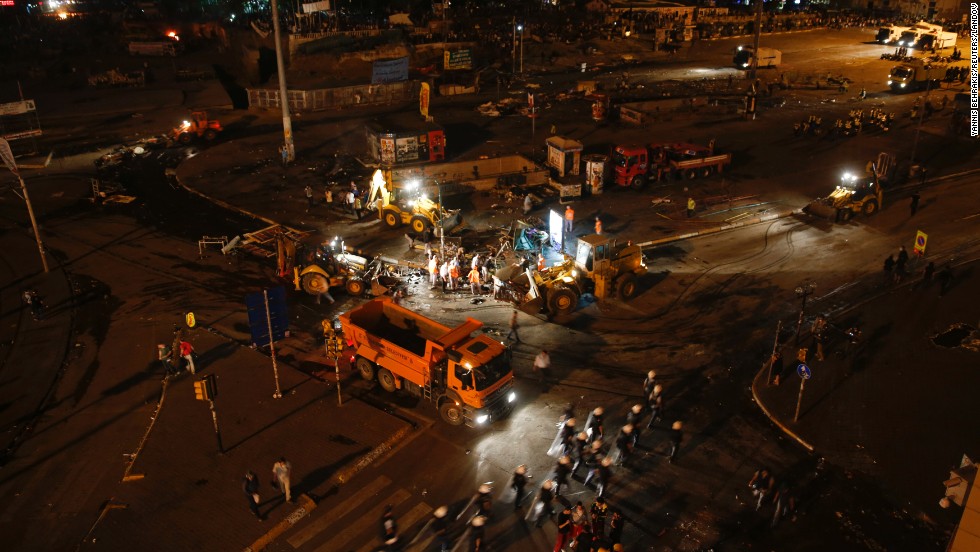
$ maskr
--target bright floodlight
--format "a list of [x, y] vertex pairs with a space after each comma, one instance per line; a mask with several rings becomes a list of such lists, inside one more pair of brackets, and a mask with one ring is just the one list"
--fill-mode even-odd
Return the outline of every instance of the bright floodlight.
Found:
[[412, 179], [407, 182], [408, 189], [415, 189], [419, 187], [419, 180], [415, 179]]

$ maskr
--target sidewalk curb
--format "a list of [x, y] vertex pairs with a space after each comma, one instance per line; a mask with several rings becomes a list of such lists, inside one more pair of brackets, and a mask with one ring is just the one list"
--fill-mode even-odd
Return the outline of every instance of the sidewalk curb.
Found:
[[190, 193], [224, 208], [234, 211], [264, 222], [271, 225], [282, 225], [274, 220], [231, 204], [225, 201], [206, 194], [188, 186], [183, 182], [177, 173], [175, 168], [174, 173], [171, 175], [176, 184], [189, 193]]
[[258, 538], [249, 546], [244, 549], [245, 552], [258, 552], [262, 550], [302, 519], [308, 516], [311, 512], [317, 508], [317, 503], [305, 494], [302, 494], [299, 499], [300, 506], [272, 528], [266, 533]]
[[757, 385], [762, 376], [767, 370], [764, 365], [762, 369], [753, 379], [751, 387], [753, 400], [768, 419], [785, 433], [796, 441], [810, 452], [814, 452], [815, 448], [783, 423], [774, 415], [769, 410], [761, 400], [757, 392]]
[[635, 244], [641, 248], [653, 247], [692, 238], [736, 229], [791, 216], [800, 212], [797, 208], [793, 210], [757, 216], [747, 220], [729, 224], [724, 224], [689, 233], [679, 234]]
[[387, 439], [357, 461], [345, 469], [337, 473], [333, 478], [334, 484], [341, 485], [348, 482], [358, 473], [390, 451], [391, 451], [398, 441], [417, 429], [411, 425], [407, 425], [394, 433]]

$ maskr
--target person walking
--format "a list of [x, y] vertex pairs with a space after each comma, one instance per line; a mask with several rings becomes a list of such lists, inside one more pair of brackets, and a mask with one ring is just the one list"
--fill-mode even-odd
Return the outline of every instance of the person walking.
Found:
[[430, 277], [430, 284], [432, 288], [436, 288], [439, 276], [439, 266], [438, 257], [434, 254], [429, 257], [428, 264], [428, 269]]
[[626, 417], [626, 424], [633, 428], [631, 435], [630, 445], [634, 448], [637, 446], [641, 430], [640, 424], [642, 420], [644, 409], [642, 404], [634, 404], [631, 408]]
[[356, 215], [354, 205], [355, 207], [355, 194], [353, 190], [349, 190], [346, 194], [346, 199], [345, 203], [347, 208], [353, 216], [355, 213]]
[[692, 218], [695, 213], [696, 205], [695, 200], [690, 196], [687, 201], [687, 217]]
[[586, 422], [585, 430], [589, 437], [589, 441], [600, 440], [603, 438], [603, 423], [604, 411], [602, 407], [596, 407], [589, 415]]
[[575, 505], [572, 509], [571, 517], [572, 525], [571, 538], [570, 542], [572, 543], [576, 550], [588, 550], [588, 548], [578, 548], [584, 545], [579, 540], [589, 523], [589, 517], [581, 501], [577, 501]]
[[587, 487], [590, 481], [599, 476], [599, 467], [604, 458], [603, 444], [601, 440], [595, 440], [587, 450], [585, 466], [589, 469], [582, 484]]
[[574, 460], [570, 476], [574, 479], [580, 466], [584, 465], [591, 451], [588, 445], [588, 435], [583, 431], [578, 433], [572, 443], [571, 452]]
[[191, 374], [196, 374], [196, 369], [194, 361], [194, 348], [189, 342], [181, 340], [179, 344], [179, 351], [181, 358], [183, 358], [186, 363], [186, 367]]
[[558, 531], [554, 548], [554, 552], [563, 552], [565, 545], [569, 542], [572, 529], [572, 514], [570, 505], [566, 504], [563, 509], [558, 515], [557, 519]]
[[572, 463], [570, 457], [566, 454], [561, 457], [558, 462], [555, 469], [555, 475], [554, 479], [555, 483], [554, 487], [556, 496], [560, 496], [562, 488], [568, 485], [568, 479], [571, 472], [571, 465]]
[[476, 296], [482, 294], [481, 283], [481, 276], [480, 272], [478, 268], [474, 266], [471, 270], [468, 275], [468, 280], [470, 284], [471, 289], [471, 293]]
[[287, 502], [293, 502], [291, 492], [290, 478], [291, 474], [291, 463], [284, 457], [280, 457], [279, 461], [274, 464], [272, 469], [274, 482], [276, 482], [278, 487], [283, 494]]
[[816, 349], [816, 360], [821, 361], [825, 360], [823, 347], [826, 340], [827, 322], [823, 316], [818, 316], [813, 323], [811, 330], [812, 339]]
[[939, 297], [943, 297], [951, 286], [953, 278], [953, 273], [951, 265], [948, 262], [937, 275], [937, 279], [940, 284], [940, 290]]
[[449, 523], [447, 519], [448, 507], [444, 505], [435, 509], [433, 513], [433, 518], [431, 524], [431, 529], [435, 538], [435, 544], [439, 546], [440, 552], [449, 552], [451, 542], [448, 537], [448, 533]]
[[605, 536], [606, 524], [606, 520], [608, 513], [608, 507], [603, 496], [597, 496], [594, 501], [590, 509], [590, 520], [592, 528], [592, 532], [594, 537], [601, 539]]
[[329, 186], [326, 186], [324, 193], [325, 205], [328, 211], [332, 210], [333, 204], [333, 193]]
[[895, 267], [895, 262], [894, 255], [890, 254], [885, 260], [883, 265], [883, 269], [885, 277], [886, 284], [892, 282], [894, 278], [893, 272]]
[[748, 484], [754, 496], [757, 497], [756, 510], [760, 509], [767, 496], [775, 489], [775, 480], [768, 467], [763, 466], [754, 473]]
[[304, 189], [304, 193], [307, 200], [308, 205], [306, 211], [309, 212], [314, 206], [313, 191], [311, 185], [307, 184]]
[[624, 518], [621, 512], [617, 507], [611, 510], [612, 513], [609, 522], [609, 541], [614, 545], [621, 544], [623, 528], [624, 528]]
[[921, 281], [923, 287], [930, 285], [932, 281], [935, 271], [935, 266], [934, 262], [930, 261], [924, 269], [923, 272], [922, 283]]
[[537, 376], [541, 384], [545, 385], [550, 378], [550, 369], [551, 365], [550, 356], [547, 350], [542, 349], [535, 358], [533, 363], [532, 370]]
[[599, 216], [596, 216], [595, 219], [595, 227], [594, 225], [595, 234], [600, 235], [602, 234], [602, 224], [601, 220]]
[[248, 470], [245, 475], [242, 482], [242, 489], [245, 496], [251, 512], [261, 522], [264, 518], [260, 515], [259, 506], [261, 499], [259, 492], [260, 488], [259, 480], [256, 474], [252, 471]]
[[512, 479], [511, 484], [512, 489], [515, 491], [514, 508], [515, 511], [519, 510], [524, 494], [524, 490], [527, 483], [527, 466], [522, 464], [515, 469]]
[[563, 232], [566, 235], [572, 235], [573, 231], [574, 221], [574, 211], [572, 207], [568, 204], [564, 213]]
[[617, 449], [617, 458], [616, 465], [623, 466], [632, 454], [633, 444], [633, 438], [632, 434], [634, 429], [632, 425], [627, 424], [622, 427], [617, 437], [615, 442]]
[[476, 502], [478, 509], [477, 515], [483, 516], [489, 519], [492, 515], [492, 489], [491, 485], [487, 483], [484, 483], [479, 486], [476, 498]]
[[453, 257], [450, 261], [449, 266], [449, 286], [450, 290], [455, 291], [457, 287], [459, 281], [460, 275], [459, 263], [457, 258]]
[[[643, 396], [645, 400], [649, 400], [654, 388], [657, 384], [657, 375], [654, 370], [650, 370], [647, 375], [643, 382]], [[649, 408], [649, 404], [646, 406]]]
[[518, 320], [518, 314], [517, 309], [513, 310], [509, 325], [510, 330], [506, 338], [507, 342], [513, 336], [517, 343], [522, 343], [518, 332], [519, 325]]
[[669, 438], [671, 445], [670, 452], [668, 458], [668, 462], [672, 464], [674, 463], [675, 459], [683, 438], [682, 429], [683, 425], [681, 421], [675, 421], [672, 425], [670, 432]]
[[663, 386], [660, 383], [654, 386], [653, 390], [648, 399], [648, 403], [650, 408], [650, 418], [647, 425], [647, 428], [652, 428], [654, 423], [662, 419], [664, 406]]
[[470, 552], [481, 552], [484, 548], [486, 518], [482, 516], [475, 516], [470, 522]]
[[554, 500], [553, 485], [553, 481], [549, 479], [543, 483], [539, 491], [538, 502], [540, 506], [540, 510], [535, 520], [535, 526], [539, 528], [543, 525], [545, 519], [550, 519], [553, 514], [552, 504]]
[[610, 484], [612, 476], [612, 468], [613, 460], [608, 456], [603, 458], [597, 467], [596, 496], [604, 496]]
[[909, 256], [904, 246], [900, 246], [899, 252], [895, 264], [894, 277], [894, 281], [896, 284], [900, 283], [905, 273], [909, 258]]
[[173, 376], [178, 374], [179, 372], [173, 364], [171, 347], [165, 344], [161, 343], [157, 345], [158, 359], [164, 366], [166, 376]]
[[398, 542], [398, 526], [397, 521], [393, 514], [393, 506], [389, 504], [385, 506], [380, 523], [381, 535], [381, 539], [386, 545], [390, 547], [394, 545]]
[[532, 197], [530, 193], [525, 195], [523, 203], [523, 214], [528, 216], [533, 209], [533, 201]]
[[783, 360], [781, 352], [777, 349], [770, 357], [771, 370], [773, 377], [772, 383], [776, 386], [780, 385], [783, 375], [785, 364]]
[[916, 192], [911, 196], [910, 205], [910, 217], [915, 215], [917, 211], [921, 197], [920, 199], [920, 193]]

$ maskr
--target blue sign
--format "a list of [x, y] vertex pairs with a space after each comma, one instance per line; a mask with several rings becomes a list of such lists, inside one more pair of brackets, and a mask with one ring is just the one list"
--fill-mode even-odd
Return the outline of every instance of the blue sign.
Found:
[[408, 57], [403, 57], [391, 60], [375, 61], [372, 67], [372, 84], [382, 84], [394, 82], [399, 82], [408, 80], [409, 68], [409, 61]]
[[[277, 341], [285, 337], [289, 320], [287, 312], [286, 293], [283, 285], [263, 292], [256, 292], [248, 294], [245, 299], [252, 341], [256, 346], [263, 347], [270, 344], [270, 332], [269, 323], [271, 320], [271, 336], [273, 341]], [[266, 310], [266, 292], [268, 297], [268, 314]]]
[[806, 380], [810, 379], [812, 374], [809, 367], [805, 364], [802, 363], [797, 366], [797, 371], [800, 377]]

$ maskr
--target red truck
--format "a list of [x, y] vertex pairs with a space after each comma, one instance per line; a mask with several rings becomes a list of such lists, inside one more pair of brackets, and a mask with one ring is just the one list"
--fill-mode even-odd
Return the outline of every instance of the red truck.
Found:
[[707, 177], [715, 173], [720, 173], [731, 161], [731, 154], [713, 154], [713, 145], [707, 147], [688, 143], [657, 143], [647, 146], [617, 146], [614, 150], [612, 160], [616, 183], [621, 186], [630, 186], [637, 189], [641, 188], [649, 181], [658, 181], [670, 177], [690, 179]]
[[482, 333], [476, 333], [484, 324], [470, 317], [456, 328], [451, 328], [396, 304], [388, 297], [374, 299], [339, 316], [344, 338], [348, 346], [354, 348], [352, 363], [364, 379], [370, 381], [377, 379], [384, 391], [393, 392], [402, 389], [415, 396], [435, 402], [443, 419], [453, 425], [465, 424], [471, 427], [485, 425], [505, 415], [513, 408], [516, 398], [513, 388], [514, 375], [510, 363], [510, 352], [502, 343]]

